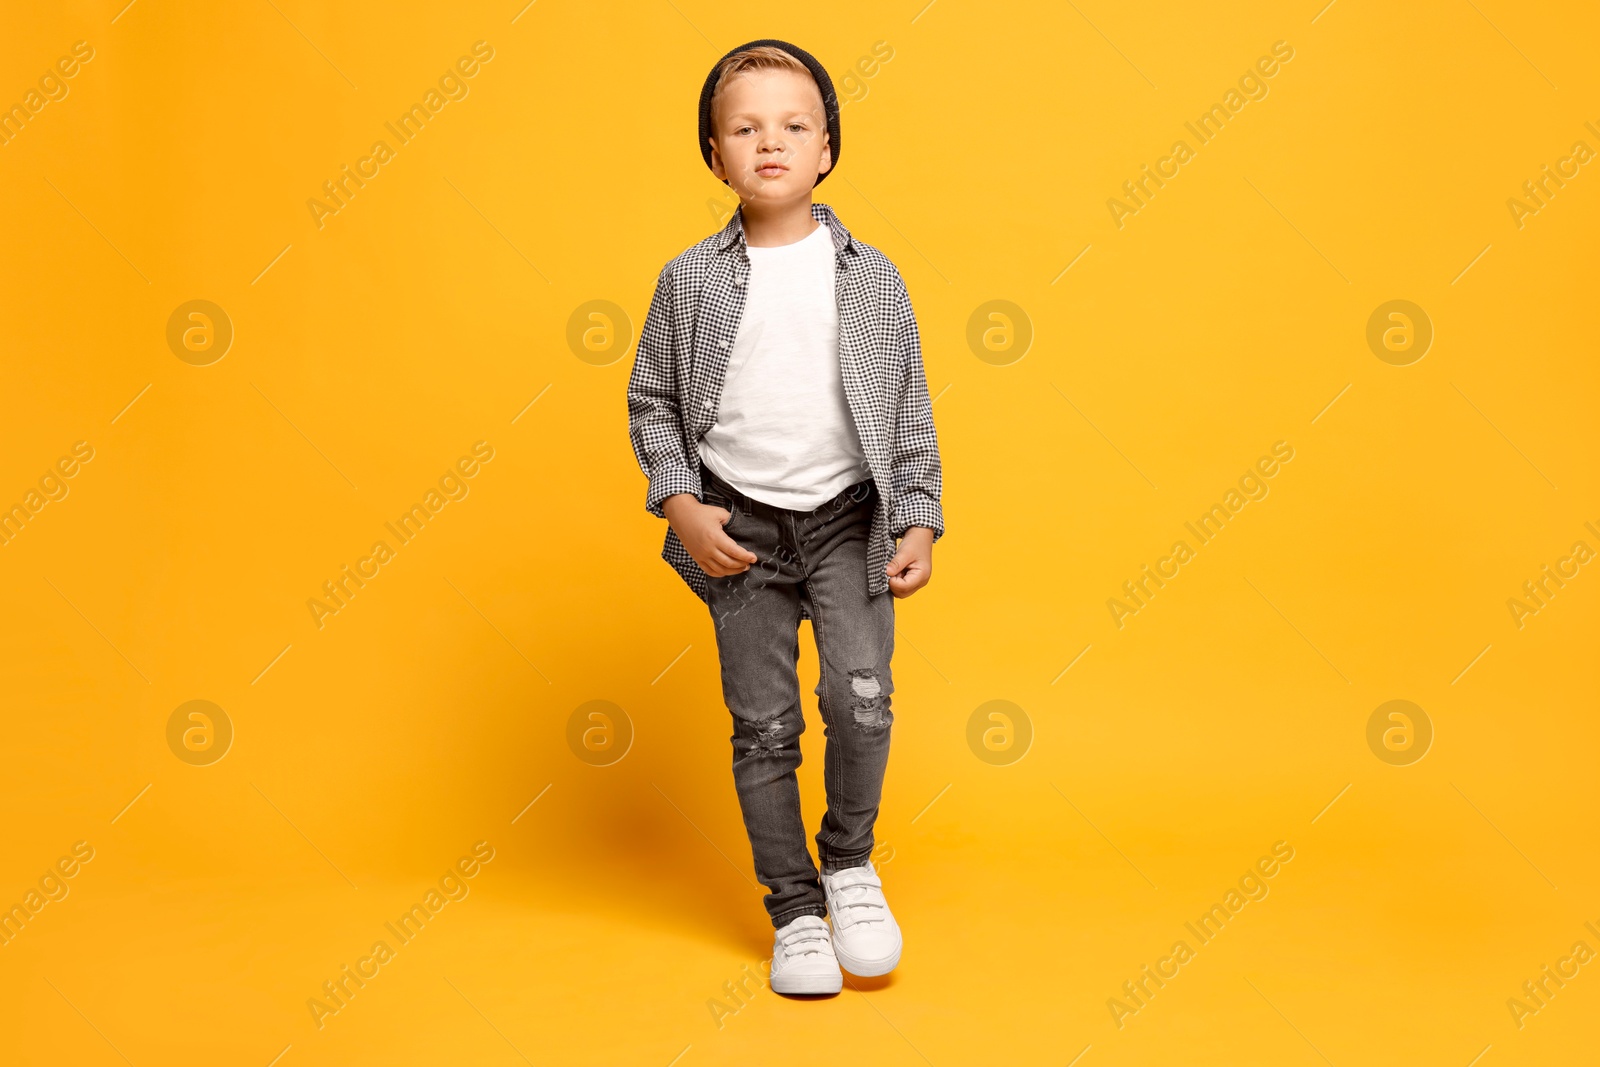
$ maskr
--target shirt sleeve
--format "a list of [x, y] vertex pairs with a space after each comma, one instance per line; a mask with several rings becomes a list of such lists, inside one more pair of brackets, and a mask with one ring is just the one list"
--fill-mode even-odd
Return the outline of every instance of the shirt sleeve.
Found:
[[673, 348], [673, 281], [670, 263], [660, 274], [640, 336], [627, 390], [630, 441], [637, 461], [649, 480], [645, 508], [656, 517], [665, 518], [661, 502], [674, 494], [687, 493], [700, 497], [701, 487], [697, 463], [691, 464], [680, 407], [678, 365]]
[[932, 528], [936, 542], [943, 535], [942, 492], [942, 468], [921, 352], [919, 331], [904, 280], [894, 271], [891, 313], [896, 341], [903, 366], [891, 458], [891, 481], [895, 496], [890, 533], [898, 539], [911, 526]]

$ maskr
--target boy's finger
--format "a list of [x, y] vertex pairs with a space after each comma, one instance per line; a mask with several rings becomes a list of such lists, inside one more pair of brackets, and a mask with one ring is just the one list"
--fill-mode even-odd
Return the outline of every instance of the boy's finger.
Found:
[[712, 546], [710, 553], [712, 562], [730, 573], [739, 573], [748, 569], [748, 563], [730, 554], [719, 546]]
[[906, 561], [898, 575], [891, 577], [891, 581], [898, 581], [915, 585], [925, 584], [930, 569], [924, 561], [914, 558]]
[[757, 561], [757, 556], [740, 545], [725, 533], [721, 533], [721, 543], [714, 547], [720, 551], [744, 563], [753, 563]]
[[890, 579], [890, 585], [891, 591], [902, 597], [908, 596], [924, 587], [927, 583], [925, 576], [912, 572], [903, 577]]

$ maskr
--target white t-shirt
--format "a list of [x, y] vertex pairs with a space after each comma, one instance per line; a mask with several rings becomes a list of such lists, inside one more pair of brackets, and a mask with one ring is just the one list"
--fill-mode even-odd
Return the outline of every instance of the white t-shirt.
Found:
[[700, 440], [699, 454], [709, 468], [748, 497], [797, 512], [811, 510], [870, 475], [845, 395], [840, 362], [839, 317], [835, 291], [835, 255], [830, 228], [820, 223], [809, 236], [785, 246], [747, 248], [751, 266], [745, 310], [730, 355], [716, 421]]

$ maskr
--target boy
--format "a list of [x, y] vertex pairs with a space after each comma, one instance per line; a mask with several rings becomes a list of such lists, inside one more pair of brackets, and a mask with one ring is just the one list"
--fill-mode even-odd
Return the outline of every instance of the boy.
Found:
[[[932, 545], [942, 534], [941, 468], [915, 318], [899, 271], [884, 254], [852, 237], [827, 205], [812, 204], [812, 190], [837, 162], [840, 140], [838, 102], [829, 76], [810, 54], [785, 42], [761, 39], [731, 51], [711, 71], [700, 96], [700, 148], [709, 168], [738, 194], [741, 204], [725, 228], [674, 258], [662, 269], [642, 332], [628, 388], [630, 440], [649, 482], [646, 507], [670, 523], [662, 555], [708, 605], [716, 627], [724, 699], [734, 719], [732, 772], [775, 937], [769, 985], [779, 993], [837, 993], [842, 985], [841, 965], [860, 977], [885, 974], [900, 960], [901, 936], [870, 860], [890, 737], [894, 598], [908, 596], [930, 580]], [[804, 726], [796, 665], [800, 619], [811, 618], [821, 667], [816, 693], [826, 728], [826, 811], [817, 838], [821, 876], [807, 850], [796, 775]]]

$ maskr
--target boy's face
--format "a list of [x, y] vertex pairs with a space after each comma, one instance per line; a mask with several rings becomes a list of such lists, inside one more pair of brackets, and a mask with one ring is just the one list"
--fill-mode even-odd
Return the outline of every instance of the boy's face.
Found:
[[775, 205], [809, 197], [819, 175], [831, 169], [831, 154], [823, 104], [815, 81], [810, 76], [778, 68], [739, 73], [723, 86], [714, 109], [711, 143], [713, 174], [727, 181], [741, 200]]

